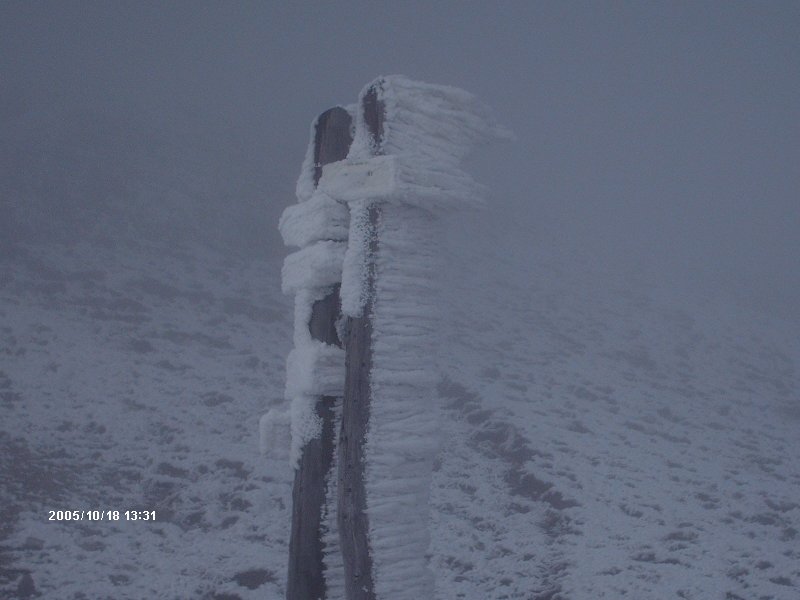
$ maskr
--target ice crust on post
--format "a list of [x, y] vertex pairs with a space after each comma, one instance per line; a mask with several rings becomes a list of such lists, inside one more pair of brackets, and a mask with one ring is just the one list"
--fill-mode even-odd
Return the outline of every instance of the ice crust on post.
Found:
[[317, 192], [306, 201], [290, 206], [283, 213], [279, 223], [279, 229], [285, 244], [289, 246], [303, 247], [322, 240], [347, 240], [349, 225], [349, 215], [346, 205], [332, 199], [322, 192]]
[[282, 269], [282, 289], [285, 294], [296, 294], [302, 290], [320, 289], [329, 288], [341, 281], [342, 268], [346, 246], [343, 242], [326, 240], [315, 243], [287, 256]]
[[[480, 189], [460, 167], [461, 160], [476, 143], [505, 133], [493, 124], [489, 111], [468, 93], [455, 88], [415, 82], [402, 76], [382, 77], [364, 89], [361, 98], [375, 85], [386, 110], [382, 139], [374, 144], [360, 110], [357, 115], [355, 138], [347, 160], [325, 167], [319, 188], [335, 199], [349, 203], [351, 218], [341, 292], [343, 312], [352, 317], [361, 317], [367, 298], [367, 269], [375, 268], [375, 291], [372, 300], [372, 369], [370, 373], [370, 413], [365, 451], [365, 489], [375, 596], [380, 599], [411, 600], [434, 597], [434, 583], [425, 558], [429, 547], [428, 510], [432, 465], [438, 446], [434, 404], [436, 380], [437, 271], [441, 254], [440, 220], [447, 211], [480, 204]], [[370, 230], [367, 213], [372, 203], [380, 204], [380, 215], [376, 230]], [[377, 255], [369, 256], [371, 234], [377, 237]]]

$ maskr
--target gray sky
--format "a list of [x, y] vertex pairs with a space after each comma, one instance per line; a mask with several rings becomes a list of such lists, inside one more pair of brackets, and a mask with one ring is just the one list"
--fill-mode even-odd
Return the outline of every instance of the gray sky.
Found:
[[228, 131], [228, 143], [254, 157], [276, 184], [276, 197], [266, 199], [270, 220], [286, 205], [304, 152], [311, 117], [334, 104], [352, 102], [363, 85], [380, 74], [400, 73], [417, 79], [460, 86], [478, 95], [495, 109], [499, 121], [517, 132], [517, 142], [482, 150], [471, 164], [478, 178], [492, 187], [494, 206], [530, 232], [531, 238], [563, 246], [565, 252], [585, 252], [612, 266], [634, 263], [668, 277], [689, 275], [734, 290], [771, 308], [800, 304], [800, 118], [800, 2], [371, 2], [156, 3], [74, 2], [2, 3], [0, 16], [0, 121], [9, 122], [26, 112], [69, 106], [126, 115], [143, 123], [166, 125], [189, 114], [197, 127]]

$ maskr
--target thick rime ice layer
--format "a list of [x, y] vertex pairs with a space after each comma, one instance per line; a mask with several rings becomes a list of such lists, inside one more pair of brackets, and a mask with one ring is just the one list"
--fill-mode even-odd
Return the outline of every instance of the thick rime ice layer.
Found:
[[279, 229], [284, 241], [287, 246], [303, 247], [322, 240], [346, 240], [348, 236], [349, 220], [349, 214], [346, 206], [332, 199], [324, 193], [317, 192], [307, 201], [287, 207], [282, 214], [279, 224]]
[[469, 94], [454, 88], [417, 83], [402, 77], [379, 78], [379, 98], [385, 105], [384, 135], [377, 145], [372, 142], [362, 114], [358, 114], [354, 142], [347, 160], [326, 166], [319, 187], [332, 198], [349, 203], [351, 216], [349, 241], [344, 260], [341, 295], [343, 313], [360, 317], [367, 300], [367, 274], [374, 265], [376, 278], [373, 302], [371, 394], [370, 417], [365, 450], [365, 484], [376, 597], [382, 600], [415, 600], [434, 597], [433, 577], [427, 567], [429, 494], [432, 466], [438, 445], [436, 416], [436, 293], [437, 269], [441, 252], [439, 222], [443, 209], [465, 208], [478, 203], [479, 189], [458, 165], [475, 143], [504, 133], [493, 125], [487, 110]]
[[[480, 202], [481, 189], [460, 167], [460, 163], [477, 144], [493, 139], [512, 137], [508, 131], [496, 125], [488, 108], [467, 92], [453, 87], [427, 84], [413, 81], [401, 76], [382, 77], [381, 99], [385, 106], [386, 119], [383, 124], [383, 136], [380, 142], [380, 154], [394, 157], [397, 164], [397, 189], [401, 200], [435, 206], [449, 206], [455, 202], [463, 206]], [[355, 161], [373, 158], [375, 151], [363, 120], [363, 114], [358, 114], [356, 134], [348, 159]], [[372, 86], [367, 86], [362, 95]]]
[[[381, 99], [385, 106], [386, 119], [383, 125], [383, 136], [380, 142], [380, 153], [398, 157], [424, 170], [433, 169], [461, 173], [460, 163], [477, 144], [496, 138], [508, 138], [512, 135], [503, 128], [496, 125], [490, 110], [470, 93], [454, 87], [416, 82], [402, 76], [379, 77], [382, 82]], [[363, 115], [360, 111], [357, 115], [356, 134], [348, 159], [368, 159], [375, 154], [375, 149], [363, 121]], [[368, 84], [361, 93], [363, 97], [373, 84]]]
[[287, 294], [296, 293], [303, 289], [330, 287], [340, 281], [346, 245], [342, 242], [330, 241], [319, 241], [296, 252], [286, 257], [282, 271], [282, 291]]
[[436, 291], [439, 230], [430, 213], [418, 207], [388, 204], [382, 207], [379, 234], [380, 243], [377, 260], [377, 279], [373, 319], [373, 369], [371, 375], [372, 402], [366, 454], [366, 489], [376, 597], [394, 600], [432, 598], [433, 580], [427, 568], [426, 554], [429, 546], [428, 511], [431, 472], [438, 442], [434, 403], [436, 399]]

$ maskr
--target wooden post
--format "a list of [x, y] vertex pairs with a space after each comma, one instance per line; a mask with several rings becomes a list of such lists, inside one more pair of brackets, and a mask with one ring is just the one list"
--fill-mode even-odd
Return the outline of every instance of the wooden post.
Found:
[[[365, 270], [367, 296], [361, 316], [347, 320], [345, 389], [343, 401], [341, 429], [338, 447], [338, 520], [345, 579], [346, 600], [375, 600], [372, 560], [369, 542], [369, 528], [366, 510], [365, 473], [365, 444], [371, 404], [370, 375], [372, 364], [372, 317], [376, 272], [376, 259], [379, 248], [378, 231], [381, 210], [379, 205], [371, 204], [367, 209], [367, 248]], [[380, 82], [374, 85], [364, 96], [361, 109], [374, 143], [375, 153], [379, 155], [386, 109], [379, 97]]]
[[[323, 547], [321, 531], [322, 515], [326, 505], [326, 484], [333, 460], [335, 427], [334, 418], [334, 408], [338, 398], [330, 396], [322, 396], [317, 401], [315, 410], [322, 423], [320, 436], [309, 441], [303, 449], [295, 475], [292, 496], [292, 524], [289, 548], [289, 559], [286, 595], [287, 600], [323, 600], [327, 597], [323, 568]], [[348, 112], [339, 106], [322, 113], [317, 121], [314, 143], [314, 184], [318, 185], [322, 170], [322, 166], [345, 158], [351, 144], [351, 118]], [[309, 327], [311, 337], [324, 343], [341, 346], [335, 325], [340, 313], [339, 285], [326, 296], [313, 304]]]

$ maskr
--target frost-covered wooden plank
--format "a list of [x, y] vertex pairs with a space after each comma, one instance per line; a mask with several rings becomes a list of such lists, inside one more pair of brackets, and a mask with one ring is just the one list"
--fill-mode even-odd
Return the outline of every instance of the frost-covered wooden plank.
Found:
[[396, 193], [399, 183], [397, 158], [393, 156], [377, 156], [363, 160], [341, 161], [325, 166], [320, 183], [320, 189], [329, 196], [343, 202], [349, 202], [367, 198], [375, 200], [380, 200], [392, 197]]
[[287, 395], [291, 398], [292, 460], [296, 466], [292, 497], [292, 521], [286, 594], [287, 600], [337, 600], [341, 598], [342, 577], [330, 568], [329, 556], [336, 537], [335, 521], [330, 514], [331, 473], [334, 462], [336, 415], [343, 385], [343, 353], [335, 325], [340, 314], [339, 285], [344, 246], [339, 241], [347, 238], [347, 209], [315, 192], [324, 164], [345, 158], [351, 142], [351, 118], [347, 110], [338, 107], [321, 114], [312, 127], [313, 137], [298, 183], [297, 193], [300, 203], [286, 210], [279, 225], [286, 244], [303, 248], [287, 259], [282, 276], [284, 291], [296, 294], [295, 347], [288, 362]]

